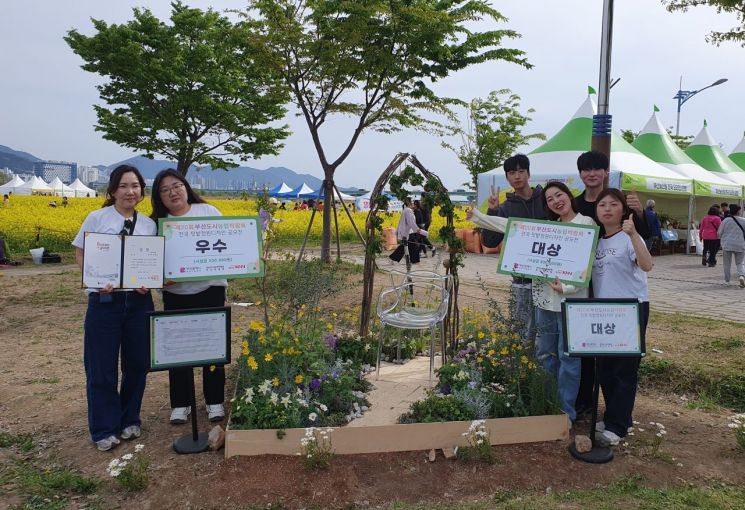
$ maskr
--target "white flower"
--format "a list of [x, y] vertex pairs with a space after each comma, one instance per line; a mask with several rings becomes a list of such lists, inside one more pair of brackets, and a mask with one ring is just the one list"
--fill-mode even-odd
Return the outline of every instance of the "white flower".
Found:
[[136, 444], [134, 450], [136, 451], [134, 452], [139, 452], [143, 450], [145, 446], [144, 444]]
[[272, 383], [271, 385], [271, 380], [265, 380], [260, 386], [259, 384], [258, 390], [262, 395], [266, 395], [270, 390]]
[[328, 407], [325, 405], [321, 403], [319, 406], [320, 410], [324, 412], [324, 413], [328, 411]]
[[327, 433], [331, 433], [333, 432], [333, 428], [329, 427], [326, 430]]
[[279, 397], [277, 393], [272, 392], [270, 396], [270, 402], [275, 405], [279, 402]]
[[121, 469], [117, 469], [119, 468], [115, 469], [112, 469], [110, 472], [110, 476], [113, 477], [118, 477], [121, 472]]
[[120, 462], [118, 458], [115, 458], [111, 460], [107, 469], [110, 469], [108, 470], [115, 468], [119, 465], [119, 461]]
[[129, 453], [122, 456], [122, 459], [126, 461], [132, 460], [133, 456], [133, 454]]
[[286, 408], [291, 402], [291, 397], [289, 393], [286, 394], [286, 395], [282, 397], [281, 401], [281, 405], [282, 403]]
[[308, 419], [313, 422], [315, 422], [317, 418], [317, 414], [314, 412], [313, 412], [308, 415]]

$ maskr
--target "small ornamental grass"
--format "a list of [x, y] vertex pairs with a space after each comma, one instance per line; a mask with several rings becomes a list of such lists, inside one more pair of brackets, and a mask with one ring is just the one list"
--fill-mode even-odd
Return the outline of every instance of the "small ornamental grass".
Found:
[[486, 426], [485, 420], [475, 420], [470, 425], [467, 431], [461, 434], [468, 439], [469, 447], [458, 450], [458, 459], [469, 461], [476, 458], [482, 462], [492, 465], [495, 461], [495, 455], [491, 444], [489, 431]]
[[745, 413], [741, 413], [732, 416], [728, 425], [728, 427], [732, 429], [739, 447], [745, 451]]
[[108, 474], [117, 481], [120, 486], [128, 491], [134, 492], [144, 490], [148, 484], [148, 477], [147, 470], [149, 466], [149, 462], [143, 452], [144, 448], [144, 444], [137, 444], [134, 449], [134, 453], [128, 453], [119, 458], [114, 458], [110, 463], [107, 469]]
[[301, 439], [300, 443], [301, 447], [300, 455], [306, 468], [310, 470], [327, 469], [329, 468], [334, 454], [332, 442], [330, 436], [333, 430], [332, 428], [322, 429], [311, 427], [305, 429], [305, 434]]

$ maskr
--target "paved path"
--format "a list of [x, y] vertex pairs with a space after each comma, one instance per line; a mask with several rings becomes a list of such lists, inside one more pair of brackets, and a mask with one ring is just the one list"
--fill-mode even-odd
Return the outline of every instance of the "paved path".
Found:
[[[653, 270], [649, 275], [650, 301], [653, 309], [665, 312], [676, 312], [745, 323], [745, 289], [739, 288], [736, 277], [729, 285], [724, 283], [721, 259], [720, 255], [718, 265], [714, 268], [703, 267], [699, 256], [678, 254], [655, 257]], [[465, 286], [462, 291], [469, 294], [476, 294], [481, 291], [475, 287], [480, 280], [490, 288], [508, 288], [510, 277], [496, 273], [496, 255], [466, 254], [465, 267], [461, 269], [461, 284]], [[39, 266], [26, 265], [13, 268], [0, 270], [6, 276], [27, 276], [33, 274], [51, 274], [77, 270], [74, 265], [50, 265]], [[364, 254], [361, 247], [347, 244], [342, 250], [342, 257], [347, 260], [361, 264], [364, 260]], [[386, 256], [382, 256], [378, 261], [383, 272], [392, 269], [405, 270], [404, 264], [390, 264]], [[418, 267], [422, 269], [432, 268], [439, 262], [438, 258], [424, 258]], [[318, 250], [311, 250], [308, 255], [312, 257], [318, 257]], [[733, 266], [732, 273], [736, 274]]]

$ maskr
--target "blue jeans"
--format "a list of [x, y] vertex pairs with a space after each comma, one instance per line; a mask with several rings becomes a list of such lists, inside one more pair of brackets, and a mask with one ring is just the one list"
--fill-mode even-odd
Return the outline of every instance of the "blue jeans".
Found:
[[567, 356], [564, 352], [564, 344], [561, 313], [538, 308], [536, 308], [536, 358], [545, 371], [557, 378], [560, 404], [562, 409], [572, 421], [576, 420], [576, 414], [575, 405], [580, 382], [581, 366], [581, 358]]
[[535, 310], [532, 299], [532, 291], [531, 286], [523, 287], [512, 285], [511, 289], [510, 316], [515, 325], [520, 336], [524, 347], [530, 347], [534, 346], [536, 333], [535, 326]]
[[[140, 425], [140, 412], [149, 366], [148, 340], [146, 334], [146, 312], [155, 310], [150, 293], [143, 295], [133, 292], [113, 292], [111, 302], [101, 302], [98, 292], [89, 295], [84, 327], [84, 363], [85, 369], [89, 432], [94, 442], [119, 433], [122, 429], [130, 425]], [[121, 388], [118, 387], [119, 363], [120, 350], [121, 354]]]

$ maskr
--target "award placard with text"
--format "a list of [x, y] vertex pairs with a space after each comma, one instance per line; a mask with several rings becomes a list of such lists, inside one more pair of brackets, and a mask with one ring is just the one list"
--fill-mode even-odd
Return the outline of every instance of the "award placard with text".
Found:
[[644, 356], [646, 348], [640, 329], [640, 304], [638, 300], [628, 299], [565, 299], [562, 304], [562, 316], [564, 331], [564, 352], [571, 356]]
[[553, 280], [557, 277], [564, 283], [588, 288], [599, 230], [599, 226], [517, 218], [510, 218], [507, 224], [497, 272], [505, 274], [529, 278]]
[[261, 219], [253, 216], [237, 217], [214, 216], [212, 217], [184, 217], [160, 218], [159, 223], [159, 231], [165, 238], [165, 251], [164, 272], [166, 280], [176, 282], [234, 278], [261, 277], [264, 273], [264, 265], [261, 259], [262, 245]]

